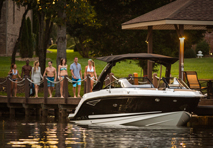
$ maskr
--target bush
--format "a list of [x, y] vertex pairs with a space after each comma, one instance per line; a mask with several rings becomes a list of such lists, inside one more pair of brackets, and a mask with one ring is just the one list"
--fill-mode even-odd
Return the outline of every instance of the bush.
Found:
[[209, 55], [209, 51], [210, 47], [208, 43], [207, 42], [203, 40], [204, 41], [199, 42], [196, 47], [196, 49], [195, 50], [197, 55], [198, 51], [202, 51], [202, 53], [205, 57], [205, 55]]
[[49, 49], [57, 49], [57, 44], [52, 44], [52, 45], [47, 48]]
[[184, 58], [196, 58], [196, 54], [194, 50], [192, 49], [186, 49], [184, 52]]

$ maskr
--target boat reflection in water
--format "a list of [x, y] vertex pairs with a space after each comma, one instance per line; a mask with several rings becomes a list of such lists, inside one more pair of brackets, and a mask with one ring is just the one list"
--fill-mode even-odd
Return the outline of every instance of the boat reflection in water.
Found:
[[[189, 89], [187, 85], [181, 80], [175, 78], [171, 84], [169, 78], [163, 78], [163, 88], [155, 87], [148, 78], [133, 78], [128, 79], [124, 78], [119, 79], [115, 78], [115, 81], [103, 87], [104, 80], [111, 70], [114, 65], [118, 62], [122, 60], [131, 59], [151, 60], [158, 63], [165, 65], [167, 67], [171, 67], [171, 63], [172, 64], [178, 60], [178, 59], [166, 56], [156, 54], [139, 53], [135, 54], [130, 54], [116, 55], [104, 57], [96, 58], [108, 63], [100, 75], [97, 83], [94, 87], [92, 92], [88, 93], [83, 96], [74, 113], [68, 115], [69, 121], [79, 124], [107, 124], [116, 125], [139, 126], [151, 126], [155, 125], [172, 126], [181, 126], [185, 124], [189, 121], [190, 117], [190, 113], [195, 110], [201, 98], [205, 97], [201, 92]], [[136, 80], [139, 85], [135, 85], [131, 82]], [[170, 74], [167, 69], [166, 75]]]
[[173, 127], [157, 126], [143, 127], [123, 126], [119, 125], [115, 126], [111, 125], [103, 125], [97, 126], [96, 124], [92, 124], [89, 126], [79, 126], [74, 124], [68, 123], [43, 123], [37, 120], [27, 122], [17, 119], [15, 120], [8, 120], [0, 121], [0, 147], [6, 148], [13, 147], [28, 147], [41, 148], [45, 147], [56, 148], [63, 148], [70, 147], [77, 148], [84, 147], [82, 148], [91, 147], [97, 148], [104, 147], [126, 148], [133, 147], [168, 147], [172, 148], [183, 147], [209, 147], [213, 146], [213, 133], [212, 135], [213, 127], [195, 127], [191, 128], [185, 127]]

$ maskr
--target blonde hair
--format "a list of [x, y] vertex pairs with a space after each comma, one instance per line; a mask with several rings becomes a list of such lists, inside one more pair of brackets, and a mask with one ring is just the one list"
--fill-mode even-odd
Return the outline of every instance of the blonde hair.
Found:
[[34, 62], [34, 73], [36, 70], [36, 65], [39, 61], [38, 60]]
[[87, 60], [91, 62], [92, 62], [92, 66], [95, 67], [95, 62], [91, 59]]

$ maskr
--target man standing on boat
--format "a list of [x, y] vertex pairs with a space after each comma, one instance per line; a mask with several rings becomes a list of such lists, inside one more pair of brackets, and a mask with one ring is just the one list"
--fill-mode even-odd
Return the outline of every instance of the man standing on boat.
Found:
[[73, 84], [73, 88], [74, 98], [76, 98], [76, 86], [78, 83], [78, 97], [82, 97], [80, 96], [81, 84], [82, 74], [81, 70], [81, 66], [78, 62], [78, 58], [76, 56], [74, 59], [74, 64], [73, 62], [70, 66], [70, 70], [72, 75], [72, 81], [74, 81]]
[[56, 81], [56, 75], [57, 77], [56, 73], [56, 69], [52, 66], [52, 61], [49, 61], [48, 63], [48, 67], [46, 68], [44, 73], [43, 76], [44, 77], [47, 73], [47, 77], [48, 81], [47, 79], [47, 84], [49, 96], [51, 98], [52, 97], [52, 93], [54, 88], [54, 83], [50, 82], [52, 81]]
[[23, 78], [23, 73], [25, 78], [26, 75], [27, 76], [29, 77], [27, 78], [30, 78], [30, 74], [32, 69], [32, 66], [29, 65], [29, 61], [27, 58], [26, 63], [27, 64], [23, 66], [22, 69], [21, 77]]

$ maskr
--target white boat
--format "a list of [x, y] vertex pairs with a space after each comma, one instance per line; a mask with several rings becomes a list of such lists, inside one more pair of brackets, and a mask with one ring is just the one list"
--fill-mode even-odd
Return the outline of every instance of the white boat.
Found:
[[[99, 77], [98, 82], [94, 87], [92, 92], [88, 93], [84, 95], [76, 108], [74, 113], [68, 115], [68, 117], [72, 123], [73, 122], [77, 124], [104, 124], [136, 126], [150, 126], [157, 125], [176, 126], [180, 126], [186, 124], [189, 120], [191, 116], [190, 114], [197, 106], [201, 98], [206, 97], [199, 91], [191, 90], [180, 81], [176, 81], [172, 84], [168, 84], [164, 78], [165, 88], [155, 88], [149, 79], [145, 78], [141, 78], [140, 82], [138, 86], [131, 83], [131, 79], [122, 78], [116, 80], [103, 88], [103, 83], [106, 76], [111, 70], [115, 63], [123, 59], [148, 59], [163, 64], [173, 64], [177, 59], [165, 56], [153, 54], [145, 54], [141, 53], [139, 54], [129, 54], [105, 57], [98, 58], [109, 63], [107, 65], [104, 69]], [[136, 78], [139, 80], [140, 78]]]

